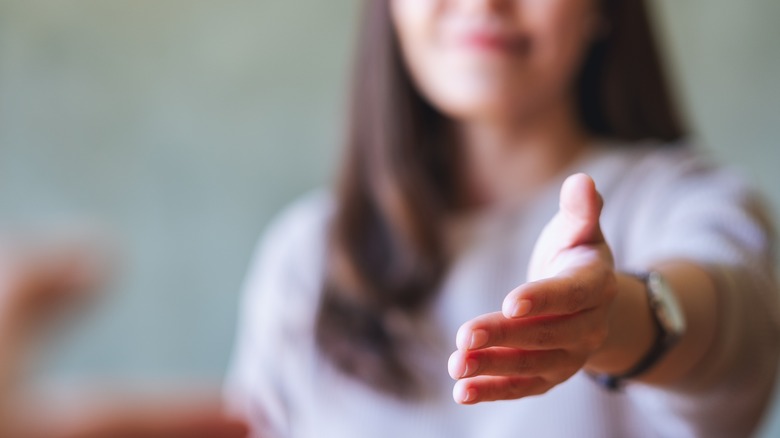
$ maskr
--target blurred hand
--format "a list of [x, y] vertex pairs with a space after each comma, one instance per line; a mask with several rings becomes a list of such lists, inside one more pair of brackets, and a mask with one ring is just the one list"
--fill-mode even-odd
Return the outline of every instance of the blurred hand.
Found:
[[44, 402], [28, 404], [23, 402], [25, 396], [18, 386], [27, 351], [47, 330], [52, 328], [66, 316], [85, 307], [95, 296], [94, 292], [108, 277], [108, 264], [97, 247], [84, 240], [71, 240], [67, 242], [36, 244], [29, 242], [0, 241], [0, 437], [34, 438], [239, 438], [247, 436], [247, 428], [244, 423], [225, 414], [215, 397], [190, 397], [185, 402], [181, 399], [130, 401], [128, 396], [83, 404], [48, 405]]
[[64, 414], [53, 408], [47, 408], [45, 414], [29, 408], [15, 418], [22, 418], [13, 430], [12, 436], [20, 438], [242, 438], [248, 435], [248, 428], [243, 422], [224, 413], [219, 404], [202, 400], [192, 401], [171, 400], [166, 403], [160, 400], [132, 401], [103, 400], [99, 403], [88, 403], [76, 409], [69, 407]]
[[529, 267], [528, 282], [511, 291], [503, 302], [502, 311], [480, 316], [462, 325], [457, 334], [457, 350], [449, 359], [449, 373], [457, 381], [452, 395], [458, 403], [471, 404], [485, 401], [515, 399], [541, 394], [565, 381], [582, 368], [593, 353], [601, 347], [607, 337], [610, 306], [618, 289], [611, 252], [600, 229], [599, 219], [603, 202], [591, 178], [582, 174], [570, 176], [563, 184], [560, 196], [560, 210], [547, 225], [537, 241]]
[[19, 383], [24, 361], [28, 352], [45, 330], [53, 327], [56, 322], [60, 322], [69, 310], [78, 309], [88, 302], [97, 288], [107, 277], [105, 259], [101, 260], [95, 244], [82, 239], [45, 243], [6, 238], [0, 241], [0, 401], [8, 394], [10, 385]]
[[0, 335], [27, 336], [37, 332], [55, 321], [68, 310], [76, 308], [87, 303], [95, 291], [107, 278], [107, 263], [94, 243], [83, 240], [43, 243], [0, 240], [0, 331]]

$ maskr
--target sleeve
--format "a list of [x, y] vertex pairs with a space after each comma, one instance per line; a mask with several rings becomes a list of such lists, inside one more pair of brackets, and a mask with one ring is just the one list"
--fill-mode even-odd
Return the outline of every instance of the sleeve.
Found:
[[265, 438], [291, 436], [291, 419], [296, 409], [295, 388], [303, 384], [290, 377], [305, 375], [299, 368], [311, 362], [302, 357], [310, 353], [313, 343], [313, 322], [318, 302], [320, 266], [324, 257], [325, 213], [327, 209], [327, 202], [322, 195], [312, 195], [290, 206], [278, 216], [267, 229], [254, 254], [246, 280], [240, 307], [237, 339], [225, 386], [226, 403], [230, 410], [249, 422], [252, 435]]
[[737, 175], [725, 169], [714, 166], [696, 155], [684, 153], [659, 162], [643, 189], [638, 191], [647, 202], [636, 202], [642, 220], [633, 229], [631, 268], [642, 269], [664, 260], [685, 259], [696, 262], [707, 270], [715, 281], [718, 295], [719, 323], [715, 344], [708, 353], [700, 374], [677, 387], [664, 390], [634, 383], [626, 390], [633, 403], [645, 413], [657, 414], [659, 419], [653, 426], [660, 436], [747, 436], [755, 432], [772, 395], [777, 371], [780, 340], [780, 318], [778, 314], [778, 290], [775, 274], [775, 238], [766, 209], [758, 195]]

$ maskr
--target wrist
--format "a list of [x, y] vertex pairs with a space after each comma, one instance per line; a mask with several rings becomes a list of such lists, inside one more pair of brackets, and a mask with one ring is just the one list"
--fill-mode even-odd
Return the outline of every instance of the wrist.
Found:
[[625, 274], [617, 274], [618, 290], [609, 312], [608, 321], [608, 335], [603, 345], [593, 353], [583, 368], [591, 374], [622, 375], [639, 363], [651, 348], [658, 333], [647, 298], [646, 285], [639, 279], [633, 276]]

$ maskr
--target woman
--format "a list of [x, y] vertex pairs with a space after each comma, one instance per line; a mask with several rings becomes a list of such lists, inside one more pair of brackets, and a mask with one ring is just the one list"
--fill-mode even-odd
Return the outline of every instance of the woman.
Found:
[[738, 178], [714, 166], [682, 143], [686, 133], [669, 93], [642, 0], [374, 0], [367, 4], [355, 76], [348, 147], [337, 191], [309, 196], [286, 210], [268, 230], [248, 278], [240, 338], [229, 385], [232, 400], [254, 424], [257, 436], [622, 436], [744, 436], [753, 432], [767, 403], [775, 377], [780, 329], [772, 267], [772, 241], [767, 220], [754, 194]]

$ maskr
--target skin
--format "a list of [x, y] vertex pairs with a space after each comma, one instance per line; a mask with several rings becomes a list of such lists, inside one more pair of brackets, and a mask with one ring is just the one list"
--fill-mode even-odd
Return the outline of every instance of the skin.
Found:
[[[592, 142], [575, 117], [572, 82], [588, 45], [599, 36], [602, 28], [596, 0], [391, 0], [391, 12], [406, 64], [421, 93], [443, 113], [457, 121], [467, 157], [466, 177], [476, 206], [515, 203], [529, 197], [589, 148]], [[632, 368], [648, 351], [656, 335], [643, 283], [615, 270], [612, 253], [601, 231], [600, 218], [603, 202], [591, 177], [580, 174], [569, 177], [561, 188], [560, 209], [538, 238], [528, 269], [528, 282], [508, 292], [499, 312], [480, 315], [462, 325], [456, 336], [456, 348], [447, 365], [455, 384], [452, 397], [463, 404], [519, 398], [542, 394], [584, 369], [590, 372], [619, 374]], [[711, 276], [693, 261], [668, 260], [647, 268], [659, 271], [676, 292], [689, 326], [681, 341], [665, 355], [655, 367], [638, 379], [646, 383], [668, 387], [694, 379], [707, 365], [701, 361], [715, 340], [718, 302]]]
[[0, 437], [39, 438], [208, 438], [238, 438], [247, 436], [248, 430], [244, 423], [224, 413], [218, 397], [207, 395], [141, 400], [123, 394], [113, 398], [103, 397], [83, 406], [48, 406], [40, 400], [30, 401], [21, 386], [31, 351], [52, 331], [59, 329], [66, 318], [95, 299], [97, 287], [106, 281], [105, 254], [98, 254], [92, 246], [77, 242], [62, 244], [46, 244], [14, 243], [0, 239]]

